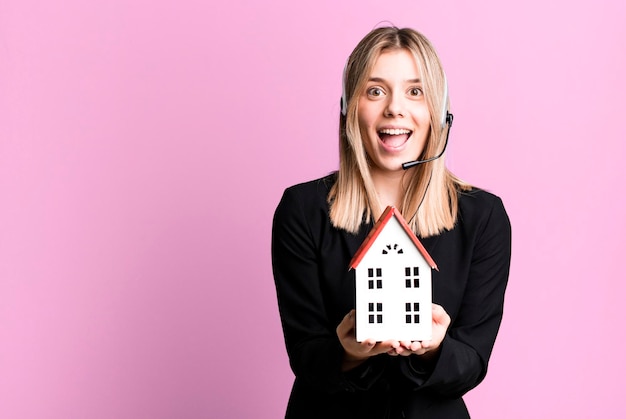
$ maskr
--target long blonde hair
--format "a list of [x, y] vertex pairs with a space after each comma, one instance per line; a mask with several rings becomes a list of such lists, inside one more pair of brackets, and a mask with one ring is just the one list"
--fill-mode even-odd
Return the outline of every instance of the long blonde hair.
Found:
[[[448, 111], [448, 102], [445, 75], [440, 61], [431, 43], [420, 33], [410, 28], [382, 27], [373, 30], [360, 41], [348, 59], [344, 73], [342, 107], [339, 124], [340, 164], [336, 182], [329, 193], [330, 219], [334, 226], [353, 233], [357, 233], [363, 221], [368, 222], [379, 217], [384, 209], [378, 199], [371, 176], [358, 120], [358, 99], [364, 92], [367, 80], [378, 57], [385, 51], [404, 49], [412, 54], [417, 64], [431, 118], [430, 131], [420, 159], [432, 158], [443, 150], [448, 128], [442, 124], [442, 110]], [[459, 191], [470, 189], [469, 185], [462, 182], [445, 167], [444, 160], [440, 158], [405, 171], [406, 187], [400, 210], [415, 233], [423, 237], [431, 236], [453, 228], [457, 218]]]

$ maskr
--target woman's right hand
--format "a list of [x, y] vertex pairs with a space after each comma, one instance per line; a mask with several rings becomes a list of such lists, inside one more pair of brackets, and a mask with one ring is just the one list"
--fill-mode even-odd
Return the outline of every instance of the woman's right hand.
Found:
[[344, 350], [344, 356], [342, 366], [342, 371], [347, 371], [356, 367], [361, 364], [370, 357], [381, 354], [393, 352], [401, 346], [399, 341], [390, 340], [382, 342], [377, 342], [371, 339], [367, 339], [361, 342], [356, 342], [355, 329], [355, 310], [353, 309], [344, 317], [341, 323], [337, 326], [336, 331], [337, 335]]

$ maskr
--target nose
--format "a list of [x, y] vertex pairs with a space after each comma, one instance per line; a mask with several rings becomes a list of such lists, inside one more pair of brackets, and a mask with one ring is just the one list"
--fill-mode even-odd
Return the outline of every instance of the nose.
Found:
[[403, 117], [405, 112], [404, 107], [404, 101], [402, 95], [393, 93], [388, 96], [388, 97], [385, 109], [385, 116], [390, 117], [399, 117], [397, 116]]

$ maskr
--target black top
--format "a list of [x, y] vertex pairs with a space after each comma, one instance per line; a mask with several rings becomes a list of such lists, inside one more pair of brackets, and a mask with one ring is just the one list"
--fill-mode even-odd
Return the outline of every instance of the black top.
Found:
[[451, 324], [441, 346], [437, 361], [428, 365], [422, 364], [418, 356], [391, 356], [384, 354], [369, 358], [364, 364], [346, 373], [340, 371], [343, 350], [336, 333], [336, 328], [346, 314], [355, 307], [355, 274], [348, 269], [350, 260], [374, 224], [364, 224], [357, 235], [334, 228], [329, 220], [327, 196], [336, 176], [330, 176], [291, 187], [285, 191], [274, 217], [272, 241], [272, 261], [280, 314], [291, 368], [296, 376], [285, 417], [301, 419], [358, 418], [460, 418], [469, 417], [461, 396], [481, 382], [487, 372], [487, 365], [502, 317], [504, 295], [509, 273], [511, 246], [510, 222], [499, 197], [478, 189], [459, 193], [459, 215], [454, 228], [439, 235], [420, 239], [437, 264], [440, 271], [433, 271], [433, 301], [443, 307], [451, 317]]

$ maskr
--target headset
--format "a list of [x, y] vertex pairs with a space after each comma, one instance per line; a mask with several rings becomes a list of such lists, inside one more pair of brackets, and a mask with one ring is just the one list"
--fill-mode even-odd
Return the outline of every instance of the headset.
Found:
[[[447, 129], [446, 137], [443, 150], [437, 155], [431, 158], [420, 160], [416, 160], [408, 162], [402, 164], [402, 168], [405, 170], [417, 165], [435, 160], [441, 157], [444, 153], [447, 147], [450, 130], [453, 120], [453, 114], [447, 111], [447, 109], [449, 102], [447, 77], [444, 72], [444, 98], [441, 111], [441, 121], [442, 130]], [[349, 57], [344, 67], [342, 81], [342, 93], [340, 105], [341, 107], [341, 114], [345, 117], [347, 113], [347, 107], [346, 82]]]
[[433, 161], [442, 157], [446, 150], [448, 143], [449, 135], [453, 120], [453, 114], [447, 111], [447, 109], [449, 102], [448, 89], [447, 78], [444, 72], [444, 98], [442, 107], [441, 112], [441, 123], [442, 131], [447, 128], [446, 137], [442, 151], [437, 155], [433, 157], [427, 159], [421, 160], [416, 160], [408, 162], [402, 164], [402, 168], [405, 170], [417, 165]]

